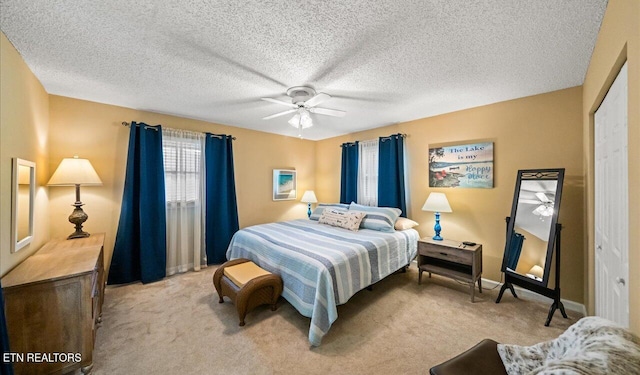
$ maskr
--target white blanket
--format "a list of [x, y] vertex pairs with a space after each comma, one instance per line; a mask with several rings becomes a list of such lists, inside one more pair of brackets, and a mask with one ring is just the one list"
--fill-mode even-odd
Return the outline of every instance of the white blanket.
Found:
[[498, 352], [509, 375], [539, 374], [596, 375], [640, 375], [640, 339], [621, 327], [605, 319], [597, 317], [585, 317], [570, 327], [556, 339], [531, 346], [523, 346], [498, 344]]

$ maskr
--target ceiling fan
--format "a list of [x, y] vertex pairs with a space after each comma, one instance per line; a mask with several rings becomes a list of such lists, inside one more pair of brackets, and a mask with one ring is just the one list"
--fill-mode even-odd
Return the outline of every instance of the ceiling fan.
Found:
[[554, 211], [554, 201], [548, 198], [547, 194], [540, 192], [535, 193], [536, 199], [522, 199], [521, 202], [524, 203], [534, 204], [539, 205], [531, 212], [538, 216], [543, 216], [545, 217], [552, 216]]
[[269, 116], [264, 117], [263, 120], [267, 120], [295, 112], [294, 116], [287, 122], [296, 128], [300, 131], [313, 125], [312, 119], [310, 115], [311, 113], [331, 116], [336, 117], [344, 117], [347, 112], [339, 110], [326, 108], [315, 107], [331, 98], [331, 96], [323, 92], [318, 93], [312, 88], [304, 86], [296, 86], [288, 89], [287, 94], [291, 99], [291, 103], [273, 98], [261, 98], [262, 100], [283, 105], [292, 108]]

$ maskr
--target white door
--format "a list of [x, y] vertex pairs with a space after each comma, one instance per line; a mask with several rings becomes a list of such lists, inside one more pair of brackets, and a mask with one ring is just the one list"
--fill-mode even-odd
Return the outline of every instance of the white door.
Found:
[[629, 326], [628, 248], [629, 242], [628, 188], [627, 117], [628, 88], [627, 71], [627, 64], [625, 63], [595, 115], [595, 246], [595, 314], [613, 321], [625, 327]]

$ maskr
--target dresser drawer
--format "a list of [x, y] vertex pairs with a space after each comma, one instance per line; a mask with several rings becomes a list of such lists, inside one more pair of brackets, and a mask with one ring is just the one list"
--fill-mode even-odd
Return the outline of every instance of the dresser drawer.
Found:
[[460, 248], [461, 249], [442, 246], [438, 246], [426, 243], [419, 243], [419, 249], [420, 255], [449, 261], [461, 264], [471, 265], [473, 262], [473, 252]]

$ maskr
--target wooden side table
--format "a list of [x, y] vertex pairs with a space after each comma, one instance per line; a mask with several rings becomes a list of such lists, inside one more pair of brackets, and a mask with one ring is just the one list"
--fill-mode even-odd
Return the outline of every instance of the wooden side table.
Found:
[[482, 291], [481, 281], [482, 267], [482, 245], [478, 244], [471, 246], [465, 245], [458, 241], [443, 239], [445, 240], [438, 241], [428, 238], [423, 238], [418, 241], [418, 255], [417, 259], [419, 271], [418, 283], [421, 284], [423, 272], [428, 272], [430, 278], [432, 273], [437, 274], [470, 284], [471, 302], [474, 302], [475, 288], [475, 283], [477, 282], [480, 294]]

